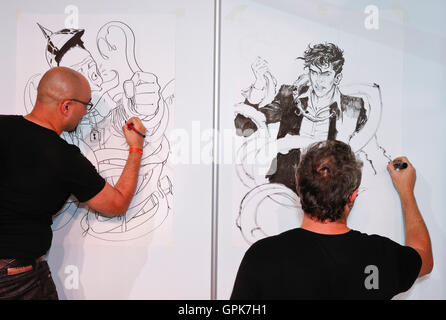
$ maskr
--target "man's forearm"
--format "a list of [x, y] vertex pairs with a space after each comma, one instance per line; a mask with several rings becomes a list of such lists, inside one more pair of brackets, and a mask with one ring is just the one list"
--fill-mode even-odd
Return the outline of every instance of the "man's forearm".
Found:
[[128, 158], [126, 162], [125, 166], [118, 181], [115, 185], [114, 188], [120, 193], [123, 198], [122, 200], [125, 207], [128, 208], [135, 192], [139, 174], [140, 162], [141, 162], [142, 154], [135, 152], [129, 152]]
[[419, 276], [430, 273], [433, 267], [433, 261], [430, 237], [426, 226], [418, 207], [415, 197], [412, 193], [409, 193], [401, 195], [401, 201], [404, 220], [405, 234], [405, 244], [415, 249], [420, 255], [423, 262]]

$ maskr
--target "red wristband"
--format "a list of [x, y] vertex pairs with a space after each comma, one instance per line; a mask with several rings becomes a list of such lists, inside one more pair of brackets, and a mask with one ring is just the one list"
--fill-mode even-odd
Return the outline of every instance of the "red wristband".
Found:
[[129, 147], [129, 152], [137, 152], [141, 154], [143, 154], [143, 149], [141, 148], [137, 148], [131, 147], [130, 149]]

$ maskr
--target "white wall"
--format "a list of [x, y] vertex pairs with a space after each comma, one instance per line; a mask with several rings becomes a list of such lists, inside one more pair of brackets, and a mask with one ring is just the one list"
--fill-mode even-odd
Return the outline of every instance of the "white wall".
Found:
[[[396, 298], [403, 299], [446, 299], [445, 263], [446, 199], [443, 195], [446, 188], [446, 171], [441, 164], [446, 163], [444, 119], [446, 115], [445, 101], [446, 65], [445, 21], [442, 16], [446, 9], [444, 1], [350, 1], [258, 0], [254, 1], [222, 0], [221, 33], [221, 68], [220, 129], [233, 130], [233, 105], [241, 100], [240, 90], [250, 85], [253, 78], [250, 67], [253, 57], [261, 55], [268, 59], [280, 84], [292, 82], [302, 67], [295, 59], [310, 41], [333, 41], [345, 49], [346, 63], [343, 82], [376, 82], [382, 87], [384, 108], [382, 122], [378, 134], [392, 156], [406, 154], [417, 169], [416, 197], [431, 235], [435, 264], [432, 274], [416, 282], [413, 288]], [[209, 299], [211, 290], [211, 237], [212, 185], [210, 164], [199, 161], [195, 164], [177, 164], [172, 167], [174, 178], [174, 206], [167, 228], [172, 236], [169, 242], [157, 241], [153, 234], [139, 242], [131, 241], [115, 243], [96, 241], [80, 235], [73, 220], [54, 234], [53, 246], [48, 257], [61, 299]], [[79, 7], [80, 15], [139, 15], [169, 15], [175, 19], [175, 91], [176, 101], [172, 128], [184, 129], [191, 137], [198, 132], [201, 148], [209, 148], [209, 137], [202, 133], [212, 128], [214, 17], [213, 1], [197, 0], [184, 2], [179, 0], [113, 1], [32, 1], [20, 0], [3, 4], [0, 14], [2, 20], [1, 83], [1, 114], [18, 113], [16, 94], [24, 89], [17, 85], [17, 69], [27, 62], [17, 60], [18, 19], [23, 14], [35, 15], [37, 20], [46, 14], [63, 15], [67, 4]], [[232, 163], [222, 163], [219, 170], [218, 237], [218, 299], [227, 299], [230, 295], [237, 268], [248, 246], [234, 225], [240, 200], [247, 191], [240, 183]], [[351, 216], [350, 227], [385, 235], [400, 243], [404, 241], [402, 221], [398, 200], [384, 171], [380, 169], [381, 174], [372, 181], [368, 197], [363, 196]], [[297, 226], [300, 218], [293, 210], [265, 203], [264, 219], [271, 234]], [[379, 30], [364, 29], [365, 6], [375, 4], [380, 10]], [[69, 278], [73, 265], [80, 273], [79, 287], [70, 289]], [[44, 47], [28, 53], [43, 56]]]

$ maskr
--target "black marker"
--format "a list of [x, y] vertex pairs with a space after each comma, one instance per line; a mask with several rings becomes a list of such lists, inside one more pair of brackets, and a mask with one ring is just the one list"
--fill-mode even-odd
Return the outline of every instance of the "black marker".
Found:
[[397, 169], [401, 169], [399, 170], [407, 168], [408, 164], [407, 163], [402, 161], [396, 160], [397, 161], [393, 161], [394, 168]]

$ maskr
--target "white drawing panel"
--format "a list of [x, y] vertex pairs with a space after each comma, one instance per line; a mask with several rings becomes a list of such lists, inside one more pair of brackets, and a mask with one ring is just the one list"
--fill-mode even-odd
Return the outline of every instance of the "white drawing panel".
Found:
[[[71, 198], [55, 218], [53, 224], [53, 248], [50, 252], [49, 261], [57, 275], [55, 279], [61, 297], [78, 298], [98, 297], [102, 298], [142, 294], [135, 291], [137, 275], [148, 268], [157, 268], [148, 263], [148, 247], [157, 256], [176, 246], [172, 231], [174, 207], [173, 200], [174, 184], [173, 169], [169, 162], [170, 146], [168, 136], [173, 125], [175, 92], [175, 18], [171, 15], [140, 16], [136, 15], [83, 15], [79, 26], [75, 28], [65, 28], [65, 15], [49, 15], [19, 14], [17, 22], [17, 42], [16, 113], [25, 114], [31, 110], [35, 100], [38, 81], [45, 71], [57, 65], [70, 67], [82, 73], [90, 83], [93, 107], [72, 133], [63, 132], [62, 137], [70, 143], [77, 145], [111, 186], [118, 181], [128, 155], [128, 148], [121, 128], [130, 117], [137, 116], [142, 120], [147, 129], [137, 188], [128, 211], [124, 216], [114, 218], [101, 215], [84, 205], [80, 205], [75, 198]], [[74, 291], [70, 276], [76, 277], [83, 287]], [[116, 281], [109, 282], [110, 274], [124, 272]], [[108, 269], [99, 274], [93, 270]], [[118, 252], [123, 258], [117, 259]]]
[[[402, 47], [391, 47], [364, 37], [353, 30], [333, 28], [324, 24], [322, 18], [308, 19], [308, 15], [304, 17], [247, 1], [228, 1], [223, 4], [222, 23], [222, 53], [221, 128], [234, 128], [234, 119], [237, 113], [243, 114], [265, 130], [258, 130], [247, 138], [237, 136], [235, 145], [243, 147], [235, 150], [240, 162], [221, 166], [221, 198], [219, 211], [226, 213], [220, 216], [219, 279], [219, 298], [229, 298], [240, 261], [250, 244], [266, 236], [273, 235], [300, 226], [302, 214], [298, 197], [281, 183], [272, 183], [265, 176], [276, 153], [263, 152], [265, 143], [275, 144], [281, 121], [266, 126], [264, 115], [253, 111], [249, 104], [259, 103], [259, 107], [263, 107], [272, 101], [282, 85], [293, 85], [301, 75], [309, 74], [301, 58], [308, 47], [323, 43], [332, 43], [341, 49], [345, 60], [338, 89], [342, 94], [361, 98], [369, 106], [366, 123], [371, 124], [367, 138], [354, 148], [364, 162], [363, 178], [358, 199], [349, 219], [349, 227], [369, 233], [378, 233], [401, 242], [402, 234], [399, 203], [386, 171], [388, 157], [396, 157], [401, 151], [402, 113]], [[260, 94], [252, 89], [256, 81], [255, 72], [260, 60], [265, 64], [256, 70], [265, 71], [266, 87]], [[341, 125], [336, 124], [339, 139], [349, 142], [348, 135], [355, 131], [356, 119], [353, 126], [345, 121]], [[301, 127], [301, 136], [313, 126], [323, 123], [323, 117], [318, 120], [308, 120], [306, 128]], [[351, 18], [349, 12], [339, 10], [340, 19]], [[340, 138], [343, 130], [350, 133]], [[295, 146], [306, 147], [298, 141]], [[324, 140], [315, 134], [314, 139]], [[395, 212], [390, 218], [388, 212]], [[359, 136], [361, 129], [354, 134]], [[265, 155], [271, 158], [265, 161]]]
[[[170, 148], [168, 137], [172, 124], [174, 104], [174, 20], [168, 15], [154, 16], [149, 19], [138, 19], [134, 16], [82, 16], [82, 24], [76, 28], [65, 28], [65, 15], [20, 15], [18, 21], [18, 50], [17, 87], [24, 89], [17, 92], [17, 106], [23, 101], [19, 114], [29, 112], [32, 108], [38, 82], [42, 74], [52, 66], [66, 66], [81, 72], [89, 81], [92, 92], [93, 107], [79, 124], [75, 132], [63, 134], [63, 138], [79, 147], [84, 155], [94, 164], [100, 174], [112, 185], [117, 182], [127, 159], [128, 148], [121, 128], [127, 120], [133, 116], [140, 117], [148, 130], [145, 141], [141, 168], [136, 193], [125, 216], [116, 218], [103, 217], [87, 207], [79, 208], [75, 199], [69, 201], [54, 222], [55, 233], [74, 220], [80, 227], [79, 234], [90, 235], [86, 239], [115, 242], [143, 238], [165, 224], [165, 228], [155, 236], [156, 242], [166, 245], [172, 240], [168, 221], [173, 209], [173, 175], [168, 164]], [[71, 226], [70, 232], [74, 232], [77, 227]], [[29, 58], [29, 51], [36, 52]], [[22, 61], [31, 61], [30, 66]]]

